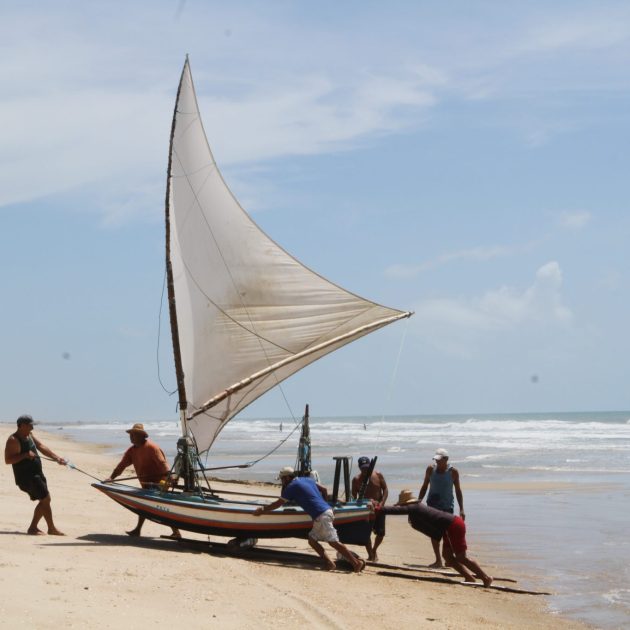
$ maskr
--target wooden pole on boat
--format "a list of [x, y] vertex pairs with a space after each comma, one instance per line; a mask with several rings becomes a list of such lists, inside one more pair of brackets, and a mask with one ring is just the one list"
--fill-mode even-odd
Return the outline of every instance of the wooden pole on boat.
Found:
[[302, 422], [302, 429], [298, 447], [298, 467], [297, 474], [301, 477], [310, 475], [311, 471], [311, 444], [310, 437], [309, 414], [309, 405], [306, 403], [305, 412]]
[[180, 79], [172, 121], [170, 137], [165, 204], [166, 270], [170, 322], [178, 391], [180, 415], [182, 422], [182, 432], [184, 436], [187, 434], [186, 417], [187, 401], [181, 355], [174, 287], [173, 273], [171, 259], [171, 239], [170, 208], [172, 165], [172, 154], [178, 106], [184, 77], [189, 64], [187, 55]]
[[173, 145], [177, 119], [177, 115], [182, 87], [189, 65], [188, 56], [187, 56], [181, 73], [173, 115], [170, 137], [165, 202], [165, 250], [168, 299], [172, 341], [178, 393], [179, 408], [182, 436], [178, 442], [178, 454], [181, 464], [180, 474], [183, 478], [186, 491], [191, 491], [197, 486], [195, 473], [190, 450], [191, 444], [188, 437], [187, 418], [187, 400], [180, 344], [171, 255], [171, 225], [170, 221], [171, 209], [171, 189], [173, 150]]

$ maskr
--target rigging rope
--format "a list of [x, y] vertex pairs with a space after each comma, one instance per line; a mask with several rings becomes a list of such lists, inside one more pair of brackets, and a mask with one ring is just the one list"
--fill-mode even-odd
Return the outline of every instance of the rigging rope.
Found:
[[162, 380], [160, 370], [160, 349], [161, 327], [161, 320], [167, 276], [167, 271], [165, 265], [164, 273], [164, 277], [161, 297], [158, 318], [157, 344], [156, 351], [156, 359], [158, 380], [163, 390], [171, 396], [177, 392], [177, 389], [170, 391], [166, 388]]
[[[65, 465], [69, 468], [77, 471], [97, 481], [102, 482], [102, 480], [80, 469], [70, 462], [67, 459]], [[57, 460], [44, 456], [40, 454], [40, 458], [49, 461], [56, 462]]]
[[[394, 384], [395, 383], [399, 366], [403, 348], [404, 346], [409, 325], [409, 318], [407, 318], [401, 339], [401, 341], [395, 363], [386, 398], [384, 404], [380, 422], [383, 423], [385, 419], [385, 413], [390, 403], [392, 395]], [[380, 427], [377, 436], [377, 441], [380, 437], [381, 429]]]

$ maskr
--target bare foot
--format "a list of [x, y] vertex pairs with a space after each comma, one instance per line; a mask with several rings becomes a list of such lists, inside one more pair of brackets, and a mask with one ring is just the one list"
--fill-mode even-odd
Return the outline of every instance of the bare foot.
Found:
[[493, 577], [491, 576], [487, 576], [481, 581], [483, 581], [484, 587], [489, 587], [493, 582]]
[[325, 570], [329, 571], [333, 571], [337, 568], [335, 562], [329, 559], [325, 559], [327, 560], [324, 560], [324, 564]]
[[366, 561], [361, 558], [357, 558], [358, 562], [358, 563], [353, 569], [355, 573], [359, 573], [363, 571], [364, 570], [366, 566]]
[[134, 529], [126, 532], [129, 536], [134, 537], [140, 537], [140, 530]]
[[433, 563], [429, 565], [428, 564], [429, 568], [443, 568], [443, 565], [441, 561], [439, 562], [437, 561]]
[[27, 530], [27, 534], [30, 535], [45, 535], [45, 532], [37, 528], [30, 528]]
[[55, 528], [51, 529], [49, 529], [48, 532], [49, 535], [61, 536], [65, 536], [65, 533], [64, 533], [60, 531]]
[[462, 581], [469, 583], [474, 583], [476, 582], [475, 578], [471, 576], [472, 577], [467, 577]]
[[178, 531], [172, 531], [174, 532], [169, 535], [163, 537], [166, 538], [174, 540], [180, 540], [182, 537], [180, 532]]

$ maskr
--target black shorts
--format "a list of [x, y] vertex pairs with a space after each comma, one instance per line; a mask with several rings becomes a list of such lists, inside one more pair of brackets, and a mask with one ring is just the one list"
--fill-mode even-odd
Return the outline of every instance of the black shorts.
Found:
[[21, 483], [18, 484], [18, 487], [29, 495], [30, 499], [34, 501], [43, 499], [47, 497], [49, 493], [46, 478], [42, 475], [35, 475]]
[[385, 536], [385, 519], [386, 515], [380, 511], [376, 513], [374, 521], [372, 525], [372, 531], [378, 536]]

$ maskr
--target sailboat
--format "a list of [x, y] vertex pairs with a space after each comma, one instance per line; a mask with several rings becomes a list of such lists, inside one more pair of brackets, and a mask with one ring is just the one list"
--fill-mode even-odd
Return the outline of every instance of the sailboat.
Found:
[[[263, 232], [239, 204], [222, 177], [209, 146], [202, 123], [188, 58], [186, 58], [178, 87], [171, 129], [165, 206], [166, 266], [169, 309], [181, 428], [174, 471], [182, 483], [150, 489], [117, 483], [93, 483], [94, 487], [133, 512], [159, 523], [192, 532], [238, 538], [306, 537], [313, 521], [298, 507], [290, 504], [257, 518], [253, 514], [262, 499], [227, 497], [209, 487], [202, 461], [226, 424], [249, 404], [293, 374], [332, 351], [411, 314], [376, 304], [341, 288], [304, 266]], [[369, 525], [370, 511], [367, 501], [334, 502], [335, 523], [342, 539], [356, 538], [356, 529]]]

